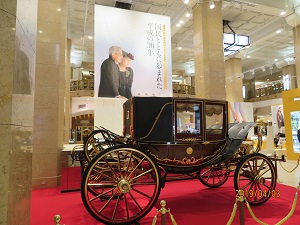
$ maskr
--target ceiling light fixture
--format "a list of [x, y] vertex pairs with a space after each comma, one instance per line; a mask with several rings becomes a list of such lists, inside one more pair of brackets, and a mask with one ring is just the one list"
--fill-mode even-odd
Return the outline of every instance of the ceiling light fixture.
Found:
[[93, 39], [93, 36], [88, 36], [88, 39], [91, 39], [89, 40]]
[[[250, 41], [249, 36], [242, 35], [236, 34], [230, 26], [229, 23], [229, 21], [225, 20], [223, 20], [223, 43], [224, 55], [227, 56], [235, 53], [250, 45]], [[230, 29], [232, 33], [228, 33], [224, 32], [224, 29], [226, 25], [229, 29]], [[247, 58], [250, 58], [252, 56], [247, 56]]]
[[214, 9], [215, 7], [214, 1], [212, 0], [210, 0], [209, 4], [210, 4], [209, 8], [210, 6], [210, 9]]
[[188, 19], [191, 15], [188, 11], [185, 15]]
[[184, 4], [188, 4], [189, 2], [189, 0], [184, 0]]
[[286, 11], [283, 11], [279, 14], [282, 16], [286, 14]]
[[282, 32], [282, 29], [280, 29], [275, 32], [278, 34]]
[[182, 47], [178, 47], [178, 50], [182, 50]]
[[180, 27], [181, 25], [182, 24], [178, 23], [177, 22], [176, 27]]

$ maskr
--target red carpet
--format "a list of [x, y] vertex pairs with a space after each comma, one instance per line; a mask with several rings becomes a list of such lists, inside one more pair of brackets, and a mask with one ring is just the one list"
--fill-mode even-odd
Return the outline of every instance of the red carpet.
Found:
[[[225, 225], [230, 217], [235, 200], [235, 192], [233, 184], [233, 179], [231, 176], [226, 183], [221, 187], [213, 189], [204, 187], [197, 179], [167, 182], [165, 187], [161, 192], [159, 199], [167, 201], [167, 208], [170, 208], [178, 225], [197, 225], [201, 224], [210, 225]], [[54, 225], [53, 216], [59, 213], [62, 217], [60, 224], [71, 225], [91, 225], [102, 224], [91, 217], [83, 205], [79, 191], [75, 192], [61, 193], [61, 188], [32, 190], [31, 213], [31, 225]], [[280, 190], [280, 198], [272, 198], [263, 205], [252, 207], [255, 215], [264, 222], [270, 225], [274, 225], [288, 214], [291, 208], [295, 196], [296, 188], [283, 185], [277, 184], [276, 190]], [[300, 200], [298, 200], [297, 206], [293, 215], [284, 225], [300, 225]], [[140, 221], [140, 225], [150, 225], [157, 209], [154, 208], [149, 214]], [[245, 224], [249, 225], [258, 224], [254, 221], [245, 207]], [[235, 225], [239, 224], [239, 216], [237, 212], [234, 222]], [[156, 207], [160, 208], [159, 202], [157, 202]], [[168, 224], [172, 224], [168, 216]], [[160, 225], [160, 220], [155, 224]]]

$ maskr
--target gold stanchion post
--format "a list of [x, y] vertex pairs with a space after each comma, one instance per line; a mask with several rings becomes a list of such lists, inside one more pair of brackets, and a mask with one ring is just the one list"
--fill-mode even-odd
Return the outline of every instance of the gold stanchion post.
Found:
[[166, 225], [166, 217], [167, 209], [165, 208], [166, 204], [166, 201], [162, 200], [160, 203], [161, 207], [160, 211], [161, 215], [161, 225]]
[[59, 215], [55, 215], [54, 218], [55, 225], [61, 225], [59, 223], [61, 219], [61, 216]]
[[238, 202], [239, 216], [240, 221], [240, 225], [245, 225], [244, 210], [244, 198], [243, 196], [239, 196]]
[[166, 225], [166, 215], [168, 212], [173, 225], [177, 225], [177, 224], [173, 215], [171, 214], [170, 209], [166, 209], [166, 201], [163, 200], [160, 202], [161, 208], [160, 210], [157, 210], [156, 214], [153, 219], [152, 224], [152, 225], [156, 225], [157, 218], [159, 213], [161, 214], [161, 225]]

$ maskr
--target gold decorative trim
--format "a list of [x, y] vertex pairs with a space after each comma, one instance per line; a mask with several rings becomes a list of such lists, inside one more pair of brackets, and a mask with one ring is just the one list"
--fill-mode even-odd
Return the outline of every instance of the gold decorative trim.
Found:
[[182, 139], [177, 139], [177, 141], [191, 142], [192, 141], [199, 141], [203, 139], [197, 138], [180, 138]]
[[183, 165], [181, 166], [190, 165], [199, 165], [203, 164], [204, 161], [207, 161], [204, 163], [208, 163], [206, 162], [212, 160], [215, 158], [220, 154], [225, 147], [226, 146], [226, 142], [218, 148], [213, 155], [207, 156], [205, 158], [202, 156], [199, 158], [192, 157], [190, 158], [185, 157], [181, 159], [177, 159], [175, 158], [171, 159], [167, 158], [163, 159], [159, 158], [158, 155], [153, 154], [150, 150], [148, 150], [151, 155], [157, 160], [158, 164], [169, 166], [171, 165], [169, 164], [173, 164], [173, 166], [178, 166]]

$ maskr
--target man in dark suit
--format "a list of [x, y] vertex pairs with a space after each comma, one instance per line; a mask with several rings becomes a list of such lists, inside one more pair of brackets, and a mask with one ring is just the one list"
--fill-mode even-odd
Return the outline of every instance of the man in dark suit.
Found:
[[109, 49], [109, 58], [104, 61], [101, 66], [101, 78], [99, 86], [98, 95], [98, 97], [120, 97], [122, 98], [124, 96], [120, 96], [119, 91], [120, 82], [119, 73], [119, 69], [118, 64], [122, 61], [123, 55], [122, 49], [119, 47], [115, 46], [111, 46]]

